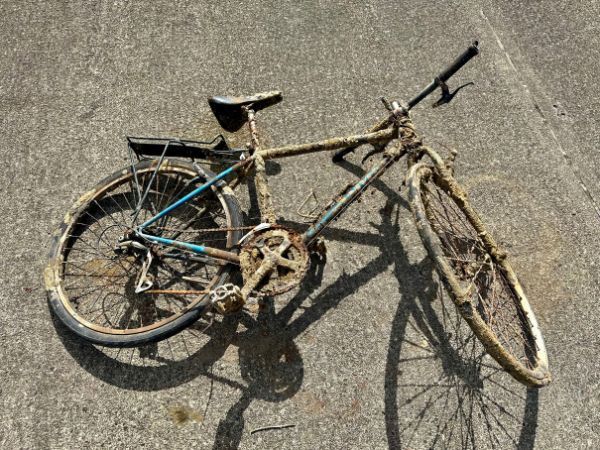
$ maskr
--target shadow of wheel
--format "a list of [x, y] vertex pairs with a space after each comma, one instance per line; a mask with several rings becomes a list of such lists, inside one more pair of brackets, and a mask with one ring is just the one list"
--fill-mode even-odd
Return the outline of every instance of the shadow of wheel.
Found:
[[230, 344], [238, 326], [238, 322], [236, 316], [228, 316], [215, 321], [213, 325], [203, 332], [208, 323], [202, 319], [169, 339], [135, 348], [110, 348], [93, 345], [75, 336], [53, 315], [53, 323], [58, 335], [66, 349], [82, 368], [100, 380], [120, 388], [141, 391], [152, 391], [170, 388], [186, 383], [201, 375], [208, 374], [212, 365], [221, 358]]
[[[442, 288], [438, 281], [433, 287], [415, 296], [402, 299], [393, 323], [386, 370], [385, 391], [385, 406], [386, 426], [389, 448], [469, 449], [500, 448], [530, 449], [534, 446], [538, 412], [538, 390], [526, 387], [517, 382], [498, 365], [485, 351]], [[422, 264], [426, 267], [425, 272], [433, 271], [426, 259]]]

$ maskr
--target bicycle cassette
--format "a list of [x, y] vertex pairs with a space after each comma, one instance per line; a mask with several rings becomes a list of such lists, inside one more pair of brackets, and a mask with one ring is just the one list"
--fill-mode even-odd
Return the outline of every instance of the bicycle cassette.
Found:
[[[289, 291], [300, 283], [307, 271], [310, 263], [309, 251], [304, 243], [300, 234], [293, 230], [280, 227], [258, 231], [252, 235], [241, 250], [240, 255], [241, 271], [245, 282], [249, 279], [261, 265], [267, 255], [272, 254], [276, 259], [276, 267], [258, 285], [256, 289], [258, 295], [277, 295]], [[288, 245], [279, 256], [278, 252], [283, 243]]]

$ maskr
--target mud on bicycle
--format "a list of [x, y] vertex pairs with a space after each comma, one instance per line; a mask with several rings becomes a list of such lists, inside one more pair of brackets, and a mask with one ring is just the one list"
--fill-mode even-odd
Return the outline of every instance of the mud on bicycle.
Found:
[[[470, 204], [466, 193], [453, 176], [454, 153], [446, 160], [422, 142], [411, 119], [410, 110], [439, 88], [442, 94], [435, 106], [450, 102], [460, 88], [451, 92], [446, 82], [480, 51], [476, 41], [409, 103], [383, 100], [388, 116], [365, 133], [306, 144], [262, 148], [257, 130], [256, 112], [283, 99], [279, 90], [245, 97], [210, 97], [209, 104], [220, 125], [227, 131], [236, 131], [247, 124], [251, 139], [246, 148], [230, 148], [221, 134], [211, 142], [128, 137], [130, 166], [106, 178], [79, 199], [66, 216], [55, 235], [44, 276], [51, 309], [72, 332], [96, 344], [119, 347], [137, 346], [168, 338], [206, 314], [230, 314], [259, 301], [262, 297], [279, 295], [296, 287], [308, 271], [311, 252], [322, 251], [321, 232], [353, 203], [369, 185], [403, 157], [407, 159], [408, 170], [405, 178], [414, 220], [422, 240], [452, 300], [488, 353], [517, 380], [529, 386], [543, 386], [550, 382], [546, 350], [536, 318], [506, 255], [493, 239]], [[324, 151], [336, 151], [333, 160], [338, 161], [362, 144], [373, 146], [367, 157], [381, 156], [358, 182], [344, 189], [316, 218], [304, 233], [279, 224], [270, 192], [266, 168], [268, 160]], [[234, 189], [249, 178], [255, 185], [262, 222], [256, 226], [245, 226]], [[215, 175], [201, 163], [218, 163], [228, 167]], [[241, 273], [243, 282], [235, 284], [235, 272]]]

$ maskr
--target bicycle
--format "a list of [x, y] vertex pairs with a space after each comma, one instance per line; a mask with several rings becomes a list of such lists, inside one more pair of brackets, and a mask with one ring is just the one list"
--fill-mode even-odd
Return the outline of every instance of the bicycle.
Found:
[[[281, 92], [275, 91], [244, 97], [211, 97], [208, 102], [218, 122], [226, 131], [236, 131], [246, 124], [251, 135], [247, 148], [230, 148], [221, 134], [209, 142], [169, 139], [128, 137], [129, 166], [103, 180], [76, 202], [56, 232], [44, 276], [51, 310], [73, 333], [98, 345], [121, 347], [136, 346], [170, 337], [206, 314], [229, 314], [260, 301], [260, 297], [280, 295], [299, 285], [308, 269], [311, 252], [323, 252], [321, 232], [364, 192], [373, 181], [406, 155], [409, 166], [405, 179], [416, 226], [424, 245], [456, 307], [490, 355], [517, 380], [529, 386], [542, 387], [551, 381], [543, 338], [532, 309], [504, 251], [500, 249], [469, 202], [466, 192], [453, 177], [454, 152], [446, 159], [421, 142], [410, 117], [410, 110], [439, 87], [443, 93], [435, 106], [449, 102], [464, 85], [451, 93], [446, 82], [480, 51], [476, 41], [408, 104], [382, 99], [389, 115], [365, 133], [304, 144], [262, 149], [256, 126], [256, 112], [282, 100]], [[378, 153], [382, 156], [358, 182], [347, 187], [323, 209], [304, 233], [277, 223], [267, 177], [266, 160], [335, 149], [333, 160], [338, 162], [363, 143], [374, 146], [362, 162]], [[242, 211], [233, 189], [248, 179], [255, 184], [261, 217], [259, 226], [243, 226]], [[217, 175], [198, 163], [227, 165]], [[241, 273], [243, 282], [234, 284], [236, 273]]]

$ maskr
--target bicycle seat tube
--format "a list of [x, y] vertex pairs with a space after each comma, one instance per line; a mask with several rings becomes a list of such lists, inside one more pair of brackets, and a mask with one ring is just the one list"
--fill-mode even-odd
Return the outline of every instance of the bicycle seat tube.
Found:
[[268, 184], [265, 162], [259, 151], [260, 146], [254, 111], [251, 104], [249, 107], [243, 107], [247, 114], [251, 140], [250, 147], [250, 152], [254, 160], [255, 174], [254, 181], [257, 193], [262, 222], [276, 224], [276, 217]]

